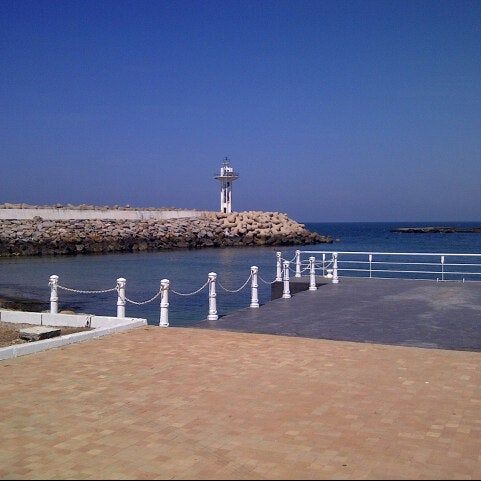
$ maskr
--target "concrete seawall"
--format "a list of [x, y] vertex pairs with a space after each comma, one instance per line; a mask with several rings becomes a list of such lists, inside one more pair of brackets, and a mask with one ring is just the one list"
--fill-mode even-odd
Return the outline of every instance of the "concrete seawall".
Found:
[[153, 210], [131, 209], [83, 209], [53, 208], [0, 208], [0, 220], [32, 220], [37, 217], [41, 217], [42, 220], [131, 220], [159, 220], [189, 218], [196, 218], [202, 216], [204, 212], [192, 210]]

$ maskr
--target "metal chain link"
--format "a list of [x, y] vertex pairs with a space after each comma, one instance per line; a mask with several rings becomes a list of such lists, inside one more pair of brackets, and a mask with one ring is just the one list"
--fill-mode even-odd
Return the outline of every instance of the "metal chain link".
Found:
[[[63, 286], [57, 285], [58, 288], [65, 291], [82, 294], [99, 294], [117, 291], [117, 287], [111, 288], [112, 289], [98, 290], [81, 290], [69, 288]], [[49, 285], [53, 285], [50, 282]]]
[[295, 261], [297, 256], [296, 255], [290, 260], [288, 260], [282, 257], [281, 258], [282, 261], [292, 263]]
[[195, 291], [190, 293], [183, 293], [173, 290], [175, 289], [170, 289], [170, 293], [171, 292], [174, 294], [181, 296], [191, 296], [196, 294], [200, 292], [209, 284], [210, 280], [207, 280], [203, 286]]
[[269, 282], [264, 279], [259, 275], [258, 274], [258, 279], [265, 284], [270, 285], [277, 281], [277, 276], [273, 281]]
[[233, 290], [227, 288], [222, 285], [219, 281], [217, 282], [220, 288], [227, 292], [234, 293], [240, 292], [241, 290], [245, 288], [251, 279], [252, 278], [252, 274], [251, 274], [246, 281], [240, 288]]
[[156, 299], [161, 295], [163, 289], [162, 286], [161, 287], [157, 293], [151, 298], [145, 301], [134, 301], [126, 297], [124, 297], [125, 301], [126, 301], [132, 304], [139, 305], [144, 305], [154, 301]]

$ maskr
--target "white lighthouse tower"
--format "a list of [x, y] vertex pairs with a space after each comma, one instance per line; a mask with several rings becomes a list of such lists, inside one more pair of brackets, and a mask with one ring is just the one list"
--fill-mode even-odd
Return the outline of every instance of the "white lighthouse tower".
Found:
[[239, 178], [239, 174], [235, 172], [229, 161], [227, 157], [225, 157], [220, 170], [220, 174], [217, 175], [213, 178], [220, 181], [221, 185], [221, 212], [226, 213], [232, 213], [232, 183]]

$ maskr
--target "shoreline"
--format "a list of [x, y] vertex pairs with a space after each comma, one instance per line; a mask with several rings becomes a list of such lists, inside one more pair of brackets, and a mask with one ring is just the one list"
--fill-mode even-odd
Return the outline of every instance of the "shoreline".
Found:
[[8, 296], [0, 293], [0, 309], [9, 310], [19, 311], [38, 312], [42, 312], [47, 311], [49, 307], [49, 303], [44, 301], [39, 301], [22, 297]]

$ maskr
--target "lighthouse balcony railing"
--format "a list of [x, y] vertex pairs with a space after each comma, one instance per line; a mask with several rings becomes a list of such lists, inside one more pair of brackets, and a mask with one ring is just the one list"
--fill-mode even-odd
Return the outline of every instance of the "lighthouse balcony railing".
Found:
[[222, 173], [215, 173], [214, 176], [215, 179], [234, 178], [239, 178], [239, 173], [234, 171], [230, 172]]

